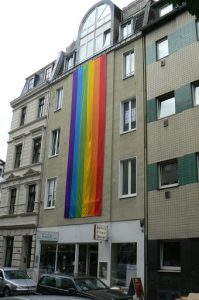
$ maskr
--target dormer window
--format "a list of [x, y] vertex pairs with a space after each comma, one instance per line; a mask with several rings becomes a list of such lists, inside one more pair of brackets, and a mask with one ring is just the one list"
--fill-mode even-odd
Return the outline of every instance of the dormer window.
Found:
[[33, 77], [29, 79], [28, 84], [28, 90], [31, 90], [34, 86], [34, 77]]
[[125, 24], [121, 26], [122, 35], [122, 39], [124, 39], [131, 35], [133, 31], [132, 21], [130, 21]]
[[45, 80], [48, 80], [50, 77], [52, 71], [52, 67], [48, 67], [45, 71]]
[[173, 4], [168, 4], [160, 8], [159, 13], [160, 17], [164, 16], [165, 15], [173, 10]]
[[101, 4], [93, 9], [84, 21], [81, 28], [79, 36], [79, 61], [82, 61], [90, 57], [106, 48], [110, 46], [111, 40], [111, 7], [107, 4]]
[[67, 71], [74, 67], [74, 56], [72, 55], [66, 58], [66, 71]]

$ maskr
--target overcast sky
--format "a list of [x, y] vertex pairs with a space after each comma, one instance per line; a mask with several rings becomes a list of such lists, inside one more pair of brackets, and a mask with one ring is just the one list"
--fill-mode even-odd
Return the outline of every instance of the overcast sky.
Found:
[[[1, 42], [0, 51], [1, 62], [0, 67], [0, 85], [1, 89], [0, 93], [1, 97], [0, 117], [0, 159], [6, 160], [8, 133], [10, 128], [12, 113], [10, 102], [19, 96], [25, 83], [25, 78], [32, 74], [55, 59], [60, 51], [65, 51], [65, 49], [74, 39], [76, 41], [79, 24], [82, 19], [91, 6], [98, 2], [94, 0], [4, 0], [0, 0], [0, 38]], [[133, 0], [115, 0], [113, 1], [120, 9], [126, 6]]]

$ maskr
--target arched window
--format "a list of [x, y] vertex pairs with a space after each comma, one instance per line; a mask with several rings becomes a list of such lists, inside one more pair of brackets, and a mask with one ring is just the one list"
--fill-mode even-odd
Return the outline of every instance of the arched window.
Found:
[[93, 9], [89, 14], [83, 22], [80, 30], [79, 39], [79, 61], [82, 61], [88, 58], [101, 51], [106, 47], [110, 46], [111, 40], [111, 7], [107, 4], [101, 4]]

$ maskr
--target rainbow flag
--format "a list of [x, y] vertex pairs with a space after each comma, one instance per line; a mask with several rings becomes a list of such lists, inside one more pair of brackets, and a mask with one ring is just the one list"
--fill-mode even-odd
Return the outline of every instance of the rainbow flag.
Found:
[[64, 218], [69, 218], [93, 216], [100, 216], [102, 209], [102, 197], [103, 181], [104, 159], [105, 130], [106, 114], [106, 54], [100, 57], [91, 61], [75, 70], [73, 76], [73, 81], [72, 104], [71, 113], [70, 134], [66, 185], [65, 208]]

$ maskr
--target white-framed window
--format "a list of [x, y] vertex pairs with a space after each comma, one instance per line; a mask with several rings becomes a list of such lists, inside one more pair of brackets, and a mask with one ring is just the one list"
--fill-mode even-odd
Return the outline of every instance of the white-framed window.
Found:
[[63, 96], [63, 88], [59, 88], [58, 90], [57, 88], [56, 94], [55, 107], [55, 111], [56, 111], [62, 108]]
[[66, 58], [66, 71], [71, 70], [69, 69], [73, 68], [74, 64], [74, 56], [72, 55]]
[[173, 4], [167, 4], [163, 6], [159, 9], [159, 13], [160, 17], [164, 16], [165, 15], [173, 10]]
[[82, 28], [80, 33], [79, 48], [79, 61], [85, 60], [87, 58], [92, 56], [96, 53], [104, 49], [110, 45], [111, 40], [110, 35], [111, 37], [111, 9], [109, 4], [101, 4], [93, 9], [87, 17], [82, 25]]
[[31, 90], [34, 86], [34, 77], [33, 77], [29, 79], [28, 84], [28, 90]]
[[120, 161], [120, 179], [119, 194], [120, 198], [130, 197], [131, 196], [135, 196], [136, 194], [136, 157], [132, 158], [123, 160]]
[[181, 269], [181, 263], [180, 246], [180, 242], [176, 241], [162, 241], [160, 244], [160, 268], [163, 270], [167, 270], [180, 271]]
[[193, 97], [194, 105], [199, 105], [199, 82], [194, 84], [193, 84], [192, 88], [193, 86]]
[[122, 36], [123, 40], [124, 39], [131, 35], [133, 31], [133, 27], [132, 20], [130, 20], [130, 21], [126, 23], [121, 26]]
[[123, 133], [136, 129], [136, 100], [134, 97], [133, 99], [129, 99], [131, 100], [121, 102], [121, 133]]
[[157, 98], [158, 112], [158, 117], [159, 119], [173, 115], [176, 111], [175, 106], [175, 98], [174, 93], [169, 93], [171, 94], [164, 95], [160, 97]]
[[59, 150], [60, 138], [60, 129], [56, 129], [52, 131], [51, 137], [51, 141], [50, 156], [54, 156], [59, 154]]
[[50, 78], [52, 70], [52, 67], [48, 67], [45, 71], [45, 80], [48, 80]]
[[173, 159], [173, 160], [164, 161], [159, 163], [159, 187], [161, 188], [165, 188], [179, 185], [178, 170], [178, 166], [177, 159]]
[[156, 54], [157, 60], [159, 60], [169, 55], [169, 48], [168, 41], [168, 37], [164, 37], [163, 39], [157, 41], [156, 44]]
[[130, 76], [134, 75], [135, 71], [135, 59], [134, 50], [131, 50], [131, 51], [124, 54], [123, 55], [123, 74], [124, 78], [130, 77]]
[[55, 178], [49, 178], [51, 179], [47, 179], [46, 192], [46, 197], [45, 208], [53, 208], [55, 207], [56, 197], [57, 183], [57, 179]]

